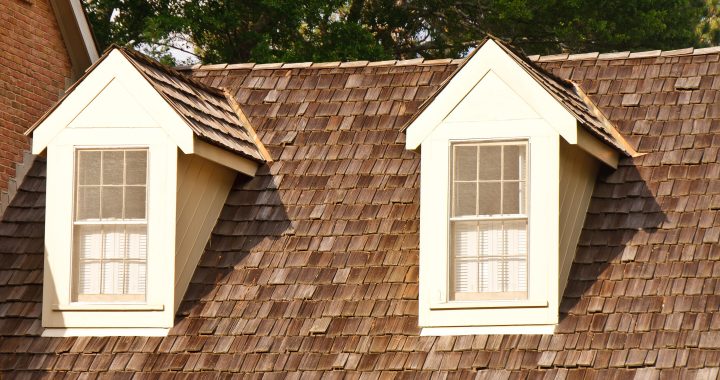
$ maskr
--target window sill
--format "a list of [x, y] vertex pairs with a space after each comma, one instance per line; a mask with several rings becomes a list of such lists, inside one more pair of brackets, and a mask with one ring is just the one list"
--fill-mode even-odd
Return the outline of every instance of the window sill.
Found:
[[92, 336], [100, 337], [109, 336], [135, 336], [158, 337], [168, 336], [169, 328], [45, 328], [41, 334], [42, 337], [69, 337]]
[[488, 300], [486, 301], [453, 301], [442, 303], [430, 304], [430, 310], [466, 309], [500, 308], [542, 308], [550, 306], [547, 301], [531, 300]]
[[554, 334], [555, 324], [549, 324], [547, 325], [519, 325], [515, 326], [511, 325], [507, 326], [478, 326], [456, 327], [421, 327], [420, 336], [447, 336], [470, 335], [496, 335], [494, 334], [505, 335], [509, 334], [518, 335], [550, 335]]
[[121, 303], [72, 303], [70, 304], [65, 304], [53, 305], [52, 311], [164, 311], [164, 305], [141, 304]]

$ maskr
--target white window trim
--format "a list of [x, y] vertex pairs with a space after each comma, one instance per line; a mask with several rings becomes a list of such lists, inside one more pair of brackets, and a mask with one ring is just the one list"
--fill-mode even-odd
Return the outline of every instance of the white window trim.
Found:
[[99, 337], [110, 336], [136, 336], [159, 337], [163, 337], [167, 336], [169, 332], [169, 328], [45, 328], [41, 334], [42, 337], [66, 337], [89, 336], [95, 336]]
[[[529, 174], [531, 167], [529, 156], [530, 145], [528, 139], [520, 139], [498, 140], [494, 139], [478, 140], [449, 141], [448, 156], [448, 213], [447, 217], [448, 243], [447, 249], [448, 253], [448, 303], [457, 304], [464, 308], [469, 304], [476, 304], [480, 306], [497, 304], [499, 308], [503, 305], [530, 304], [539, 304], [535, 302], [529, 301], [527, 297], [519, 298], [494, 298], [458, 300], [450, 300], [450, 295], [456, 292], [453, 288], [455, 279], [451, 272], [455, 269], [453, 260], [457, 260], [455, 248], [452, 242], [452, 230], [454, 222], [477, 222], [522, 220], [526, 222], [526, 266], [530, 255], [528, 238], [529, 234], [529, 196], [530, 191]], [[497, 214], [453, 216], [454, 208], [453, 204], [455, 195], [455, 182], [453, 173], [456, 169], [453, 155], [457, 146], [506, 146], [509, 145], [524, 145], [526, 154], [525, 159], [525, 177], [517, 182], [525, 181], [525, 191], [524, 204], [521, 209], [526, 212], [515, 214]], [[501, 205], [504, 194], [501, 186], [500, 199]], [[476, 193], [476, 208], [480, 198], [480, 194]], [[482, 162], [477, 161], [478, 171]], [[527, 272], [525, 280], [529, 287]], [[502, 169], [502, 154], [500, 164]], [[525, 294], [529, 294], [526, 287]], [[506, 181], [501, 178], [501, 182]]]
[[[558, 258], [557, 241], [558, 227], [558, 199], [543, 199], [543, 194], [558, 194], [559, 178], [559, 135], [542, 119], [527, 120], [468, 122], [445, 122], [438, 126], [423, 144], [421, 151], [421, 212], [419, 302], [419, 324], [427, 334], [443, 331], [464, 331], [457, 328], [487, 328], [504, 329], [511, 333], [522, 331], [522, 326], [550, 326], [557, 323], [559, 304], [557, 285]], [[524, 140], [528, 142], [528, 200], [528, 298], [520, 300], [492, 300], [458, 301], [450, 300], [450, 201], [450, 155], [453, 142], [515, 141]], [[451, 330], [432, 330], [437, 328]]]
[[[119, 128], [65, 128], [48, 147], [47, 187], [53, 191], [48, 191], [46, 205], [46, 256], [43, 292], [43, 328], [84, 329], [101, 328], [170, 328], [174, 321], [174, 288], [168, 284], [174, 284], [175, 239], [175, 224], [166, 221], [175, 221], [176, 207], [176, 176], [166, 174], [177, 172], [177, 146], [162, 129], [137, 127]], [[146, 296], [144, 301], [120, 302], [73, 302], [73, 296], [75, 275], [72, 269], [73, 248], [74, 202], [68, 201], [74, 198], [75, 164], [75, 152], [79, 149], [128, 149], [143, 148], [148, 150], [147, 213], [147, 269]]]
[[[80, 261], [79, 257], [80, 253], [76, 251], [75, 232], [76, 226], [131, 225], [145, 225], [146, 252], [148, 245], [149, 232], [148, 225], [150, 220], [148, 199], [149, 189], [149, 166], [151, 161], [150, 149], [146, 144], [136, 146], [75, 146], [73, 154], [73, 208], [72, 212], [73, 228], [73, 233], [71, 237], [73, 250], [71, 258], [71, 279], [72, 285], [71, 304], [66, 306], [63, 310], [81, 310], [91, 305], [102, 305], [100, 310], [119, 310], [123, 307], [129, 309], [131, 305], [147, 306], [147, 284], [148, 280], [147, 253], [144, 261], [146, 268], [144, 290], [143, 296], [135, 295], [129, 296], [125, 294], [98, 294], [98, 300], [79, 299], [89, 296], [79, 292], [80, 281], [79, 264], [75, 261]], [[78, 160], [80, 151], [124, 151], [126, 150], [142, 150], [146, 152], [146, 169], [144, 188], [145, 186], [145, 217], [141, 219], [125, 219], [113, 220], [93, 219], [77, 220], [79, 184], [78, 182], [79, 170]], [[139, 310], [158, 310], [157, 306], [152, 308], [138, 309]], [[121, 307], [116, 309], [107, 306], [116, 304]], [[105, 260], [100, 258], [101, 263]]]

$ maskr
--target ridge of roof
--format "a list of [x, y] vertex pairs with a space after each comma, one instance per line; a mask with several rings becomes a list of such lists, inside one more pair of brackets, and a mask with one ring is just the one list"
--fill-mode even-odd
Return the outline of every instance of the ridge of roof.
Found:
[[[436, 65], [459, 64], [465, 61], [468, 57], [460, 58], [427, 59], [423, 57], [403, 60], [367, 61], [363, 60], [354, 61], [312, 62], [287, 62], [257, 63], [252, 62], [246, 63], [239, 63], [199, 64], [177, 66], [173, 68], [178, 71], [199, 70], [233, 70], [237, 69], [258, 70], [303, 68], [338, 68], [361, 67], [392, 66], [419, 65]], [[698, 48], [691, 47], [671, 50], [660, 50], [605, 52], [563, 53], [544, 55], [527, 55], [528, 60], [535, 62], [547, 62], [556, 61], [629, 59], [659, 57], [667, 57], [712, 54], [720, 53], [720, 46]]]
[[545, 55], [529, 55], [528, 59], [535, 62], [567, 61], [582, 60], [601, 60], [624, 59], [653, 58], [651, 57], [668, 57], [696, 55], [713, 54], [720, 53], [720, 46], [714, 46], [710, 47], [696, 48], [692, 47], [669, 50], [624, 51], [614, 52], [597, 52], [575, 53], [564, 53]]
[[436, 59], [414, 58], [413, 59], [399, 60], [369, 61], [362, 60], [354, 61], [310, 62], [287, 62], [259, 63], [240, 63], [230, 64], [226, 63], [214, 64], [198, 64], [173, 67], [178, 71], [201, 70], [206, 70], [210, 71], [219, 70], [233, 70], [237, 69], [256, 70], [282, 69], [305, 68], [315, 69], [326, 68], [351, 68], [364, 67], [397, 66], [420, 65], [428, 66], [437, 65], [459, 64], [465, 61], [466, 58], [448, 58]]

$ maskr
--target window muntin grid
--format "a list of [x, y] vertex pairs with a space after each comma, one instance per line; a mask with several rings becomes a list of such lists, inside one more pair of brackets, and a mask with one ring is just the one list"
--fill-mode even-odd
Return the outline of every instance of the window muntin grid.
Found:
[[75, 199], [73, 244], [74, 248], [74, 301], [87, 302], [115, 302], [120, 301], [139, 302], [145, 300], [147, 265], [147, 195], [148, 149], [76, 149]]
[[506, 142], [488, 142], [456, 143], [451, 145], [451, 194], [450, 217], [451, 250], [450, 291], [452, 300], [527, 299], [527, 230], [528, 146], [527, 141], [510, 141]]

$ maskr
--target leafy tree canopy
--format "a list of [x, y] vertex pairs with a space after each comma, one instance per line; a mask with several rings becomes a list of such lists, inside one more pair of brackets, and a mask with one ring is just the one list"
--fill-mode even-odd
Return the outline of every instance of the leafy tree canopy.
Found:
[[413, 0], [118, 0], [83, 0], [99, 43], [104, 47], [112, 43], [134, 46], [168, 63], [174, 63], [170, 48], [187, 51], [203, 62], [243, 62], [365, 60], [454, 57], [463, 56], [477, 41], [489, 33], [509, 41], [529, 54], [546, 54], [566, 52], [667, 49], [718, 43], [717, 0]]

